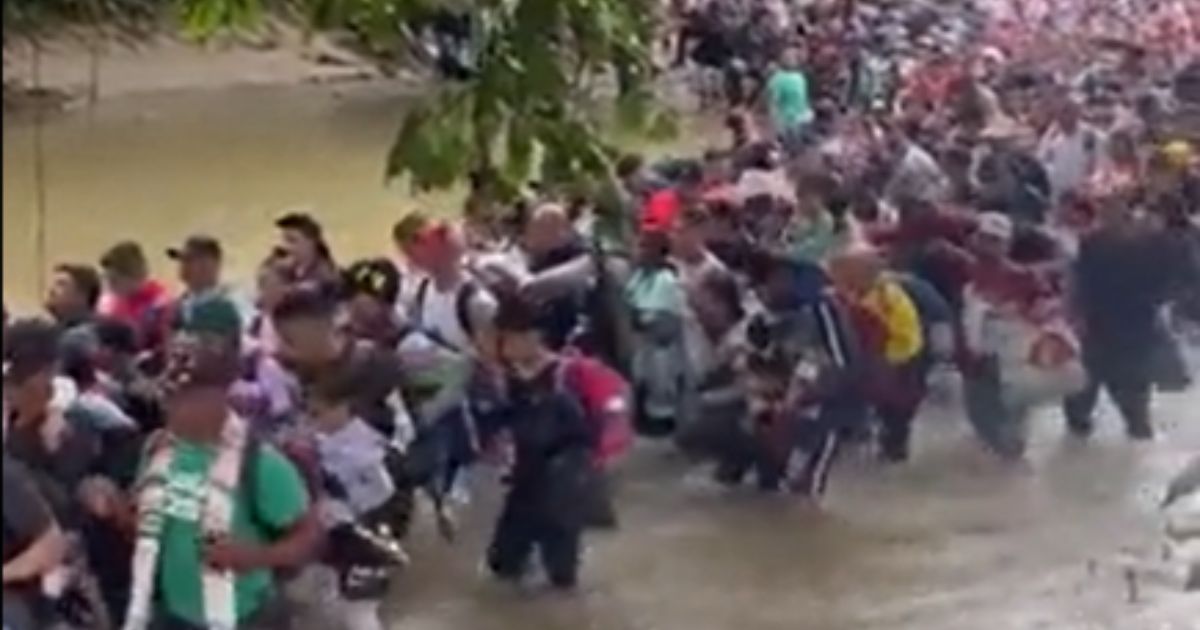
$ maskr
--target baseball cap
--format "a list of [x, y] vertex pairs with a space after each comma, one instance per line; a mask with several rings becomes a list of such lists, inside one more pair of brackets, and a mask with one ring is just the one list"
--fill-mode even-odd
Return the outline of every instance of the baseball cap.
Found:
[[168, 248], [166, 252], [167, 257], [175, 261], [197, 258], [210, 258], [218, 260], [222, 259], [222, 249], [218, 240], [210, 236], [204, 235], [191, 235], [185, 239], [181, 245]]
[[217, 336], [233, 343], [239, 341], [242, 331], [242, 323], [241, 316], [236, 306], [227, 298], [216, 296], [197, 300], [181, 313], [180, 330], [187, 332]]
[[178, 391], [195, 387], [227, 387], [237, 379], [240, 369], [240, 352], [241, 320], [236, 308], [230, 301], [222, 298], [202, 299], [189, 309], [180, 327], [167, 343], [166, 365], [163, 373], [164, 385], [171, 391]]

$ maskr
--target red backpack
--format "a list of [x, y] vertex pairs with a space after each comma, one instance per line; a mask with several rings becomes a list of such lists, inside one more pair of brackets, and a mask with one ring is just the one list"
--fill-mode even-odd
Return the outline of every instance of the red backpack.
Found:
[[558, 376], [559, 387], [577, 397], [585, 414], [599, 437], [594, 447], [593, 460], [599, 468], [607, 468], [628, 451], [634, 440], [631, 415], [631, 391], [629, 385], [619, 373], [598, 360], [578, 354], [573, 353], [566, 356], [560, 364]]

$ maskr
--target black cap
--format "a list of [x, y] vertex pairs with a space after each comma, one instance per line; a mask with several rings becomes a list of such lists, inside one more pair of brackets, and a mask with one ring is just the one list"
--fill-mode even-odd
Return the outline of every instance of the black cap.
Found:
[[195, 258], [210, 258], [218, 260], [222, 259], [222, 249], [218, 240], [206, 235], [191, 235], [180, 246], [172, 247], [166, 250], [167, 257], [173, 260], [181, 260]]

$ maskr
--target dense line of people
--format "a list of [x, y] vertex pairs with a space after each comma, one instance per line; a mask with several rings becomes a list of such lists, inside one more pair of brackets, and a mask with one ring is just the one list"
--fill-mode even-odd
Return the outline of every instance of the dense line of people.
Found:
[[[1044, 73], [1025, 64], [1020, 46], [938, 32], [934, 15], [896, 36], [874, 3], [851, 3], [833, 19], [816, 10], [795, 29], [776, 26], [774, 4], [711, 1], [688, 15], [712, 17], [738, 3], [752, 8], [732, 40], [751, 49], [730, 62], [738, 86], [753, 76], [762, 88], [725, 90], [729, 140], [696, 159], [619, 159], [610, 196], [560, 195], [546, 182], [510, 208], [473, 201], [461, 223], [414, 214], [396, 222], [391, 253], [339, 266], [316, 219], [296, 212], [278, 219], [279, 244], [258, 267], [252, 298], [224, 280], [220, 242], [198, 234], [164, 253], [178, 267], [179, 292], [156, 279], [139, 244], [120, 242], [91, 264], [56, 265], [42, 316], [6, 319], [4, 333], [4, 621], [19, 630], [65, 621], [84, 628], [287, 628], [298, 607], [317, 605], [331, 627], [382, 628], [379, 607], [395, 572], [410, 561], [402, 544], [416, 514], [428, 511], [447, 540], [456, 536], [456, 515], [473, 489], [466, 471], [482, 462], [501, 469], [507, 491], [485, 562], [496, 579], [521, 584], [536, 554], [552, 587], [570, 590], [578, 584], [583, 532], [617, 525], [607, 476], [638, 435], [673, 444], [730, 488], [752, 477], [759, 489], [821, 500], [841, 452], [866, 447], [892, 466], [908, 460], [933, 371], [954, 368], [963, 376], [964, 414], [988, 449], [1008, 461], [1024, 457], [1029, 410], [1061, 403], [1070, 434], [1089, 437], [1101, 391], [1113, 398], [1132, 440], [1153, 438], [1152, 394], [1190, 385], [1179, 336], [1200, 324], [1200, 167], [1186, 121], [1200, 106], [1200, 68], [1194, 47], [1093, 49], [1113, 63], [1062, 65], [1072, 73]], [[689, 23], [678, 40], [681, 59], [708, 65], [734, 47], [708, 23]], [[971, 33], [993, 33], [985, 19]]]

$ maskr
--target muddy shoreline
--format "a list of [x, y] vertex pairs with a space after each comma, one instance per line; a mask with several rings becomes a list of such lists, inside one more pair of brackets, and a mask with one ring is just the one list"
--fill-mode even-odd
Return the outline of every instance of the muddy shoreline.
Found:
[[339, 42], [337, 35], [307, 35], [299, 28], [274, 20], [252, 35], [219, 37], [203, 44], [159, 31], [132, 39], [112, 33], [97, 34], [77, 29], [62, 29], [40, 40], [37, 53], [30, 39], [9, 37], [3, 47], [4, 109], [6, 117], [36, 109], [63, 110], [129, 96], [196, 91], [215, 91], [248, 87], [379, 82], [419, 85], [428, 80], [416, 72], [405, 70], [384, 75], [376, 64]]

